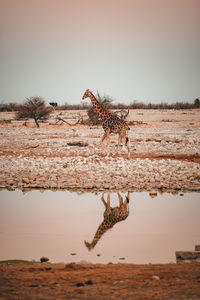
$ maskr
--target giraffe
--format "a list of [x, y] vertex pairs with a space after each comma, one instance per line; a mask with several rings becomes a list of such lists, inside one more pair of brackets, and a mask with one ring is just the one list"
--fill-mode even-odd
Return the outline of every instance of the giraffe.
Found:
[[115, 207], [114, 208], [110, 207], [110, 193], [108, 193], [107, 199], [107, 203], [104, 199], [104, 192], [102, 195], [101, 200], [105, 206], [104, 219], [103, 221], [98, 228], [91, 243], [90, 243], [85, 240], [84, 242], [89, 251], [94, 248], [102, 236], [106, 231], [110, 229], [117, 223], [124, 220], [128, 217], [129, 213], [129, 209], [128, 205], [130, 198], [130, 193], [129, 191], [124, 202], [122, 196], [121, 196], [118, 191], [119, 206]]
[[105, 139], [107, 142], [107, 148], [110, 144], [110, 134], [113, 133], [118, 134], [118, 140], [117, 151], [121, 144], [123, 142], [127, 148], [128, 152], [128, 159], [130, 156], [130, 152], [129, 143], [128, 132], [129, 128], [125, 121], [121, 120], [119, 117], [112, 113], [108, 110], [101, 104], [98, 101], [91, 91], [87, 89], [84, 94], [82, 98], [83, 101], [86, 98], [90, 98], [91, 101], [95, 109], [95, 110], [101, 119], [102, 121], [102, 126], [104, 130], [104, 134], [101, 140], [100, 144], [102, 144]]

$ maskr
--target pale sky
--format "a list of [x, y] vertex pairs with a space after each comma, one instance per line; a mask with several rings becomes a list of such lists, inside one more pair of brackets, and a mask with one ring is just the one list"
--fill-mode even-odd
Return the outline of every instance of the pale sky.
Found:
[[115, 103], [130, 103], [134, 100], [153, 103], [164, 102], [173, 103], [177, 101], [191, 101], [200, 96], [200, 0], [40, 0], [0, 0], [0, 103], [16, 102], [20, 103], [30, 96], [42, 96], [47, 102], [56, 101], [60, 104], [67, 102], [73, 104], [79, 104], [83, 94], [88, 87], [95, 94], [98, 90], [101, 96], [108, 95], [115, 99]]

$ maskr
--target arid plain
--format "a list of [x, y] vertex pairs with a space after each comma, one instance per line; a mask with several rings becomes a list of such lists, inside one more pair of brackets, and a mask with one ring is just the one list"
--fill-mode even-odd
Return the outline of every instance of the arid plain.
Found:
[[127, 160], [127, 153], [125, 147], [116, 152], [117, 135], [111, 136], [110, 154], [105, 144], [100, 147], [99, 143], [103, 133], [102, 127], [91, 127], [84, 125], [71, 126], [64, 123], [57, 123], [58, 116], [71, 124], [75, 124], [80, 115], [83, 120], [87, 118], [86, 111], [54, 111], [46, 122], [41, 124], [38, 130], [32, 121], [24, 122], [14, 120], [14, 113], [0, 113], [1, 126], [0, 131], [1, 136], [0, 149], [0, 168], [1, 172], [0, 181], [0, 188], [19, 189], [35, 188], [104, 190], [108, 189], [117, 190], [128, 189], [134, 191], [157, 189], [167, 191], [179, 190], [198, 191], [200, 187], [200, 109], [193, 110], [131, 110], [127, 121], [134, 121], [134, 125], [130, 125], [129, 136], [131, 157]]

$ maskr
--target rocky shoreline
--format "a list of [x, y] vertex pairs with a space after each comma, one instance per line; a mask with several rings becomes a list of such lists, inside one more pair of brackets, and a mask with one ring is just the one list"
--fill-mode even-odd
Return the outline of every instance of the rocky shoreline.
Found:
[[123, 158], [114, 158], [107, 156], [102, 158], [97, 155], [87, 157], [67, 157], [63, 158], [55, 157], [28, 157], [15, 157], [11, 156], [1, 157], [1, 165], [0, 188], [6, 188], [10, 189], [21, 188], [19, 189], [36, 188], [65, 189], [94, 189], [99, 190], [108, 189], [119, 190], [126, 189], [136, 191], [157, 189], [166, 190], [175, 190], [200, 191], [199, 181], [200, 171], [199, 164], [191, 162], [166, 159], [157, 160], [143, 159], [128, 160]]

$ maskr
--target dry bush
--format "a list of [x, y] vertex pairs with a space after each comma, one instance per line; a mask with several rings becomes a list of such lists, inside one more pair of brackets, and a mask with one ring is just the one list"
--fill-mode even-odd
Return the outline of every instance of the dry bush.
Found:
[[43, 121], [47, 119], [52, 109], [46, 107], [45, 102], [42, 97], [29, 97], [24, 103], [24, 104], [19, 106], [19, 109], [16, 118], [18, 120], [24, 119], [26, 120], [30, 118], [34, 119], [35, 122], [37, 127], [39, 128], [39, 121]]
[[19, 107], [19, 105], [15, 103], [3, 104], [2, 102], [0, 105], [0, 112], [3, 112], [8, 111], [6, 112], [18, 111]]

